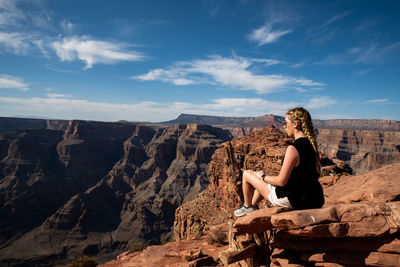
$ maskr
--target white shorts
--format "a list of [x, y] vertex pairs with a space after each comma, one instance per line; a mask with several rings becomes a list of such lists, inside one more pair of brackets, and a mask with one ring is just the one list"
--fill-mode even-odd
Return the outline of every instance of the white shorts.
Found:
[[289, 197], [279, 198], [277, 197], [275, 189], [277, 188], [269, 183], [267, 186], [270, 193], [268, 196], [268, 199], [273, 206], [287, 207], [292, 208], [292, 206], [289, 201], [288, 198]]

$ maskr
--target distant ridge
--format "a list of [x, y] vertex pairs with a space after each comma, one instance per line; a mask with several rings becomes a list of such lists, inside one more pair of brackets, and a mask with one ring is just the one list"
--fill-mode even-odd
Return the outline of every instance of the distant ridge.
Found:
[[187, 114], [183, 113], [177, 117], [179, 118], [169, 121], [161, 122], [161, 124], [184, 124], [191, 123], [202, 124], [206, 124], [218, 126], [223, 126], [246, 127], [265, 127], [270, 124], [280, 127], [284, 124], [284, 117], [280, 116], [272, 115], [267, 115], [255, 117], [227, 117], [219, 116], [203, 115]]
[[[256, 117], [225, 117], [221, 116], [199, 115], [182, 113], [176, 119], [164, 122], [160, 122], [160, 124], [186, 124], [190, 123], [203, 124], [207, 124], [215, 126], [244, 127], [249, 127], [262, 128], [269, 125], [273, 125], [278, 128], [282, 128], [284, 121], [284, 117], [270, 114]], [[333, 120], [313, 120], [315, 129], [334, 129], [355, 130], [400, 131], [400, 122], [395, 120], [357, 119], [337, 119]]]

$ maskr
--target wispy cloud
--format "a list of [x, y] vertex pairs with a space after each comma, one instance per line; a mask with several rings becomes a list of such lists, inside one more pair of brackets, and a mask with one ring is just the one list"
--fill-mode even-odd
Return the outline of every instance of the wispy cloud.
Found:
[[134, 79], [145, 81], [157, 80], [165, 82], [169, 82], [178, 85], [198, 84], [202, 83], [215, 84], [241, 90], [246, 90], [255, 91], [260, 94], [266, 94], [276, 92], [298, 86], [314, 87], [315, 86], [324, 86], [323, 83], [317, 82], [301, 77], [294, 77], [277, 74], [267, 74], [261, 75], [252, 72], [251, 68], [256, 64], [264, 64], [271, 65], [272, 61], [263, 59], [255, 59], [235, 56], [231, 58], [226, 58], [219, 56], [213, 56], [206, 59], [179, 62], [167, 69], [159, 69], [151, 70], [146, 74], [130, 77]]
[[7, 75], [6, 75], [2, 74], [4, 75], [0, 75], [0, 90], [1, 88], [6, 89], [16, 89], [22, 91], [28, 91], [29, 89], [29, 85], [24, 82], [23, 81], [23, 80], [18, 77]]
[[305, 63], [303, 62], [299, 62], [301, 63], [296, 63], [290, 66], [290, 68], [299, 68], [305, 65]]
[[292, 30], [285, 30], [281, 29], [277, 30], [273, 30], [271, 24], [267, 24], [263, 26], [254, 30], [247, 36], [250, 40], [255, 42], [260, 46], [270, 43], [272, 43], [276, 41], [283, 36], [288, 34], [292, 32]]
[[337, 21], [342, 19], [347, 16], [352, 12], [349, 11], [345, 11], [341, 13], [333, 16], [330, 18], [324, 23], [320, 26], [322, 28], [327, 26]]
[[363, 31], [369, 29], [378, 25], [379, 25], [380, 21], [377, 16], [371, 16], [373, 17], [368, 17], [362, 20], [356, 28], [359, 31]]
[[0, 44], [2, 44], [6, 51], [17, 54], [25, 54], [31, 46], [31, 37], [20, 33], [10, 33], [0, 32]]
[[305, 107], [309, 109], [319, 109], [327, 106], [336, 104], [337, 102], [337, 101], [328, 96], [324, 96], [322, 97], [318, 97], [310, 99], [308, 103], [305, 104]]
[[392, 54], [397, 53], [400, 47], [400, 42], [394, 42], [384, 45], [372, 44], [363, 46], [353, 47], [342, 53], [331, 54], [324, 58], [321, 62], [317, 63], [318, 64], [332, 65], [341, 64], [360, 64], [358, 63], [367, 64], [381, 64], [390, 59]]
[[358, 76], [362, 76], [372, 71], [372, 69], [365, 69], [363, 70], [357, 71], [356, 74]]
[[223, 3], [223, 1], [215, 0], [202, 0], [204, 8], [207, 10], [209, 16], [212, 17], [216, 17]]
[[67, 94], [62, 94], [48, 93], [49, 94], [45, 94], [50, 98], [67, 98], [72, 96]]
[[63, 32], [68, 34], [72, 34], [76, 25], [75, 25], [71, 22], [67, 20], [66, 21], [65, 19], [60, 22], [60, 27], [63, 31]]
[[369, 46], [365, 47], [359, 47], [355, 48], [348, 53], [352, 54], [354, 57], [355, 55], [354, 63], [380, 63], [387, 58], [389, 54], [400, 47], [400, 42], [396, 42], [381, 46], [379, 46], [373, 44]]
[[177, 68], [175, 69], [168, 70], [162, 69], [157, 69], [151, 70], [147, 73], [142, 75], [131, 77], [133, 79], [137, 79], [143, 81], [149, 81], [160, 80], [160, 81], [172, 83], [176, 85], [187, 85], [195, 83], [195, 81], [190, 79], [184, 78], [183, 78], [186, 74], [186, 72], [182, 69]]
[[390, 104], [390, 103], [389, 99], [385, 98], [383, 99], [374, 99], [367, 101], [366, 102], [366, 103], [381, 104]]
[[3, 0], [0, 0], [0, 28], [15, 28], [26, 27], [33, 28], [48, 29], [52, 28], [51, 24], [52, 18], [51, 13], [47, 11], [47, 10], [42, 1]]
[[333, 16], [320, 25], [314, 26], [308, 29], [307, 32], [306, 40], [309, 40], [314, 44], [320, 45], [336, 38], [336, 37], [339, 32], [340, 27], [334, 26], [336, 22], [344, 18], [350, 14], [352, 12], [348, 11], [345, 11], [341, 13]]
[[94, 64], [113, 64], [120, 61], [139, 61], [144, 60], [145, 57], [143, 53], [127, 50], [128, 45], [123, 43], [112, 42], [96, 40], [87, 36], [78, 37], [77, 35], [73, 37], [68, 37], [52, 43], [52, 47], [61, 61], [69, 61], [80, 60], [86, 63], [85, 69], [89, 69], [93, 67]]
[[6, 116], [11, 116], [14, 114], [33, 114], [37, 116], [49, 117], [63, 119], [81, 119], [111, 121], [123, 120], [136, 121], [155, 121], [169, 120], [175, 118], [182, 113], [189, 113], [207, 115], [232, 116], [258, 116], [269, 114], [283, 115], [287, 109], [297, 106], [306, 106], [314, 100], [303, 102], [279, 102], [271, 101], [260, 98], [223, 98], [215, 99], [208, 103], [170, 102], [172, 103], [145, 102], [141, 102], [129, 104], [114, 104], [102, 102], [95, 102], [79, 99], [60, 97], [36, 98], [20, 98], [0, 97], [0, 113]]

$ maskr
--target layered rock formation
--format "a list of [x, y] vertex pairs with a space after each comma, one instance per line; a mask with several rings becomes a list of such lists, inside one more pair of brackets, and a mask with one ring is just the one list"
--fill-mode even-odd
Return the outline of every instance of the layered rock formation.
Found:
[[389, 164], [400, 162], [400, 131], [381, 131], [359, 130], [341, 130], [319, 129], [317, 138], [319, 145], [319, 150], [331, 158], [337, 158], [342, 160], [349, 164], [357, 174], [363, 174]]
[[18, 118], [4, 117], [0, 117], [0, 134], [8, 132], [13, 132], [21, 130], [32, 129], [41, 129], [62, 130], [66, 130], [69, 121], [65, 120], [54, 120], [34, 119]]
[[153, 244], [170, 237], [174, 219], [175, 208], [194, 197], [208, 185], [207, 165], [218, 144], [231, 138], [229, 132], [209, 126], [199, 125], [179, 125], [164, 127], [114, 123], [71, 121], [65, 131], [38, 129], [5, 134], [0, 137], [1, 174], [0, 181], [0, 197], [1, 233], [0, 257], [2, 265], [35, 265], [39, 266], [66, 262], [79, 255], [92, 255], [101, 262], [111, 258], [127, 248], [132, 243]]

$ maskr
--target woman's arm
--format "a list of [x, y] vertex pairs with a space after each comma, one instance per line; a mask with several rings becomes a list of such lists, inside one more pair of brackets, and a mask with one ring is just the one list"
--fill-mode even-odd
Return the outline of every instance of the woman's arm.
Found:
[[293, 168], [299, 165], [300, 160], [298, 152], [294, 146], [290, 144], [287, 148], [285, 155], [284, 161], [282, 167], [278, 176], [269, 176], [269, 175], [265, 177], [264, 181], [272, 185], [277, 186], [285, 186], [288, 181]]

